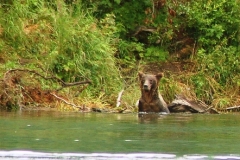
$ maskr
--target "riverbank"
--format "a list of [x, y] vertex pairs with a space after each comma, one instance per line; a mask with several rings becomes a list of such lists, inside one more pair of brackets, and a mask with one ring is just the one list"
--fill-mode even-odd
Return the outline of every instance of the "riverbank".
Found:
[[[54, 89], [44, 89], [39, 82], [39, 78], [47, 81], [47, 78], [35, 71], [23, 70], [16, 70], [16, 72], [11, 72], [7, 71], [4, 75], [4, 77], [1, 81], [1, 109], [6, 110], [34, 110], [57, 111], [98, 112], [121, 113], [137, 112], [137, 107], [134, 105], [140, 96], [139, 82], [137, 76], [131, 79], [135, 80], [124, 89], [121, 96], [117, 95], [113, 95], [112, 99], [107, 102], [101, 101], [101, 97], [89, 99], [82, 96], [79, 90], [80, 87], [82, 91], [90, 85], [92, 85], [83, 83], [77, 86], [78, 90], [76, 90], [76, 86], [69, 86], [60, 90]], [[194, 103], [201, 102], [206, 109], [213, 109], [220, 112], [238, 111], [240, 109], [237, 107], [240, 103], [240, 96], [230, 97], [237, 100], [231, 106], [227, 105], [220, 108], [216, 105], [212, 104], [207, 104], [205, 99], [199, 99], [195, 92], [194, 86], [189, 83], [189, 75], [197, 74], [195, 67], [195, 63], [190, 61], [183, 61], [181, 62], [147, 63], [149, 64], [139, 65], [139, 70], [148, 73], [152, 73], [154, 74], [160, 72], [164, 73], [164, 78], [160, 81], [159, 89], [165, 101], [169, 104], [173, 102], [177, 95], [183, 96], [190, 101], [195, 101]], [[120, 98], [120, 104], [116, 107], [118, 98]], [[132, 73], [137, 73], [136, 71], [132, 71]], [[237, 106], [231, 109], [227, 108]], [[77, 92], [80, 95], [76, 95]]]

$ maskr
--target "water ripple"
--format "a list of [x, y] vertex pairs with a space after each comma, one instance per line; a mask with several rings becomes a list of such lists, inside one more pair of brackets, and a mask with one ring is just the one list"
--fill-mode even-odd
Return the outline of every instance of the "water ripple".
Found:
[[164, 159], [168, 159], [175, 160], [173, 159], [180, 160], [187, 160], [191, 159], [196, 160], [203, 160], [207, 159], [226, 160], [230, 159], [233, 160], [240, 160], [240, 156], [238, 155], [219, 155], [213, 156], [201, 155], [195, 154], [197, 155], [189, 155], [177, 156], [173, 154], [148, 153], [121, 153], [117, 154], [109, 153], [53, 153], [39, 152], [20, 150], [16, 150], [12, 151], [0, 151], [0, 159], [12, 159], [10, 160], [19, 159], [46, 159], [73, 159], [94, 160], [101, 160], [105, 159], [110, 160], [123, 160], [127, 159], [136, 160], [151, 159], [155, 160]]

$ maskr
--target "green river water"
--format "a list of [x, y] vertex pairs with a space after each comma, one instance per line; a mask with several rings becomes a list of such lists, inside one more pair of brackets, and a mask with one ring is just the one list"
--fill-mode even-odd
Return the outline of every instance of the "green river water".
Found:
[[240, 159], [240, 114], [221, 114], [217, 115], [197, 114], [173, 114], [167, 115], [151, 114], [147, 115], [129, 114], [97, 113], [69, 113], [57, 112], [35, 111], [27, 111], [23, 112], [0, 112], [0, 158], [5, 159], [106, 159], [200, 159]]

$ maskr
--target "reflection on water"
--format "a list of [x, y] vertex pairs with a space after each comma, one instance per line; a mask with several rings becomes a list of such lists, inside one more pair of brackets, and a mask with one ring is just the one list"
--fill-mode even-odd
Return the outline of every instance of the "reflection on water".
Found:
[[164, 158], [169, 159], [189, 159], [198, 158], [207, 159], [211, 158], [216, 159], [226, 159], [230, 157], [233, 159], [240, 159], [239, 155], [240, 134], [240, 116], [236, 114], [208, 115], [196, 114], [171, 114], [167, 115], [159, 114], [112, 114], [90, 113], [71, 113], [32, 111], [30, 112], [0, 112], [0, 157], [9, 158], [33, 158], [31, 159], [46, 158], [67, 159], [70, 157], [74, 158], [89, 159], [104, 158], [127, 159], [160, 159]]
[[161, 118], [162, 119], [168, 115], [159, 114], [155, 113], [148, 114], [144, 113], [141, 114], [138, 114], [138, 119], [139, 123], [145, 124], [150, 123], [158, 123], [158, 121], [161, 122]]

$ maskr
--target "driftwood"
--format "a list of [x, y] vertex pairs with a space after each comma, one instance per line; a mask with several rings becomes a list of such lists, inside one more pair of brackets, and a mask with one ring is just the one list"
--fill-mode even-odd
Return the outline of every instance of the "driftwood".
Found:
[[187, 112], [194, 113], [207, 113], [218, 114], [218, 112], [214, 109], [213, 108], [208, 106], [204, 103], [200, 101], [192, 100], [190, 100], [184, 97], [185, 96], [180, 96], [178, 95], [172, 102], [172, 103], [168, 105], [168, 107], [171, 113]]
[[74, 108], [81, 108], [81, 107], [76, 105], [73, 103], [71, 103], [64, 99], [60, 97], [53, 93], [49, 93], [52, 95], [56, 98], [62, 101], [68, 105], [70, 105]]
[[125, 90], [121, 90], [118, 95], [116, 106], [117, 107], [119, 107], [121, 104], [121, 98], [124, 91]]
[[239, 111], [240, 109], [240, 104], [239, 106], [235, 106], [226, 108], [227, 111]]

